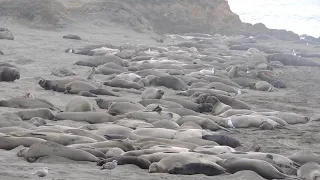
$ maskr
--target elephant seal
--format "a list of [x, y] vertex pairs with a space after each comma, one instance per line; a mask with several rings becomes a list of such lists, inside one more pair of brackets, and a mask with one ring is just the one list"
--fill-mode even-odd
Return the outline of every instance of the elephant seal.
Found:
[[130, 112], [139, 111], [145, 110], [145, 107], [138, 103], [128, 102], [114, 102], [110, 104], [108, 109], [108, 113], [114, 116], [118, 115], [122, 115]]
[[161, 99], [162, 100], [158, 99], [144, 99], [140, 101], [139, 102], [139, 103], [146, 107], [151, 104], [155, 104], [162, 105], [172, 108], [183, 108], [183, 106], [178, 103], [168, 100], [169, 101], [165, 100]]
[[314, 162], [318, 164], [320, 163], [320, 156], [314, 153], [309, 150], [303, 150], [305, 151], [301, 150], [303, 151], [299, 151], [290, 156], [288, 156], [288, 158], [297, 163], [301, 165], [303, 165], [309, 162]]
[[226, 95], [230, 95], [226, 92], [221, 90], [210, 89], [206, 88], [197, 88], [193, 89], [189, 88], [188, 90], [184, 91], [177, 92], [177, 95], [188, 96], [196, 96], [200, 94], [205, 93], [211, 95], [219, 95], [217, 94]]
[[274, 87], [266, 81], [257, 81], [259, 82], [255, 83], [254, 87], [256, 90], [265, 91], [271, 92], [274, 91]]
[[270, 119], [264, 117], [251, 115], [242, 115], [238, 116], [236, 115], [226, 118], [222, 118], [224, 119], [217, 123], [223, 127], [232, 128], [243, 128], [256, 127], [256, 128], [260, 127], [263, 123], [267, 122], [272, 125], [273, 128], [279, 127], [283, 127], [281, 125]]
[[228, 110], [218, 116], [221, 117], [225, 117], [223, 118], [229, 117], [235, 115], [249, 115], [253, 113], [254, 113], [254, 111], [245, 109], [230, 109]]
[[114, 148], [110, 148], [106, 153], [107, 158], [117, 157], [121, 156], [122, 152], [123, 154], [124, 152], [121, 148], [115, 147]]
[[241, 146], [241, 142], [236, 139], [232, 137], [227, 135], [213, 134], [211, 135], [206, 135], [202, 136], [202, 139], [213, 141], [218, 143], [219, 145], [224, 146], [228, 146], [234, 148], [239, 147], [237, 146]]
[[166, 76], [161, 76], [152, 78], [149, 82], [149, 85], [152, 86], [163, 86], [171, 89], [176, 90], [184, 91], [188, 89], [188, 85], [183, 81], [177, 77], [169, 75], [164, 75]]
[[164, 138], [169, 139], [173, 139], [173, 138], [177, 132], [177, 131], [172, 129], [158, 128], [139, 128], [141, 129], [133, 130], [132, 132], [140, 136], [149, 137]]
[[76, 96], [76, 97], [71, 98], [68, 102], [65, 108], [65, 112], [82, 112], [93, 111], [93, 107], [92, 105], [87, 99], [80, 96]]
[[1, 133], [0, 136], [0, 149], [11, 150], [21, 145], [23, 145], [25, 147], [29, 147], [36, 143], [45, 142], [47, 141], [39, 138], [29, 137], [17, 137], [9, 135], [5, 135]]
[[48, 124], [47, 123], [45, 119], [38, 117], [34, 117], [32, 118], [27, 122], [34, 125], [38, 127], [41, 126]]
[[211, 120], [210, 119], [197, 116], [184, 116], [180, 118], [175, 122], [179, 125], [183, 125], [182, 124], [190, 121], [201, 126], [203, 129], [207, 129], [212, 131], [216, 131], [220, 129], [225, 129], [217, 124]]
[[291, 177], [279, 171], [271, 164], [265, 161], [257, 159], [239, 158], [230, 158], [218, 161], [217, 160], [217, 164], [218, 164], [227, 170], [227, 172], [234, 174], [235, 173], [239, 171], [248, 170], [254, 171], [262, 177], [266, 179], [286, 179], [284, 178], [296, 179], [298, 178], [292, 177]]
[[72, 134], [75, 135], [82, 136], [94, 139], [98, 141], [106, 141], [106, 138], [103, 137], [95, 134], [89, 131], [82, 129], [72, 128], [67, 129], [63, 130], [64, 133]]
[[57, 120], [69, 120], [87, 122], [92, 124], [108, 122], [112, 122], [115, 121], [114, 117], [108, 114], [109, 113], [99, 112], [60, 112], [56, 114], [54, 118]]
[[98, 96], [90, 92], [85, 91], [81, 91], [78, 93], [80, 96], [89, 97], [98, 97]]
[[71, 70], [63, 67], [61, 68], [56, 68], [52, 70], [52, 74], [50, 74], [58, 77], [74, 76], [76, 74]]
[[148, 88], [144, 90], [142, 94], [142, 99], [161, 99], [163, 96], [165, 92], [163, 90], [156, 88]]
[[100, 160], [100, 157], [102, 159], [106, 159], [107, 157], [103, 152], [97, 149], [93, 148], [80, 148], [80, 149], [89, 153], [95, 156], [96, 158], [97, 156]]
[[96, 140], [88, 137], [75, 135], [67, 134], [63, 133], [51, 132], [35, 132], [32, 131], [28, 132], [19, 132], [13, 133], [11, 134], [20, 137], [31, 137], [40, 138], [48, 141], [57, 143], [63, 145], [67, 146], [67, 145], [83, 143], [90, 143], [97, 142]]
[[212, 146], [206, 145], [204, 146], [200, 146], [194, 149], [193, 152], [195, 152], [205, 154], [213, 154], [211, 155], [222, 154], [227, 153], [236, 152], [236, 150], [228, 146]]
[[204, 87], [211, 89], [213, 88], [217, 90], [224, 91], [228, 93], [242, 94], [241, 93], [241, 92], [240, 88], [237, 88], [233, 86], [227, 85], [223, 83], [219, 82], [213, 82], [209, 84]]
[[100, 109], [108, 109], [113, 102], [133, 102], [130, 99], [126, 98], [112, 98], [104, 99], [99, 98], [95, 99], [95, 100], [97, 104]]
[[304, 124], [310, 121], [310, 117], [305, 116], [294, 113], [288, 112], [273, 111], [275, 112], [260, 112], [257, 114], [263, 115], [267, 117], [270, 116], [274, 116], [284, 120], [289, 124]]
[[44, 142], [36, 143], [30, 146], [30, 148], [25, 148], [20, 150], [17, 154], [19, 157], [23, 157], [29, 162], [34, 162], [39, 158], [41, 157], [53, 155], [62, 157], [76, 161], [84, 161], [95, 162], [99, 161], [99, 159], [93, 155], [85, 151], [68, 147], [52, 142], [47, 141], [49, 142]]
[[163, 98], [162, 99], [162, 100], [171, 101], [177, 103], [181, 105], [185, 108], [198, 112], [199, 111], [198, 106], [199, 105], [190, 100], [180, 98], [176, 97], [165, 97]]
[[207, 160], [201, 160], [201, 159], [194, 156], [188, 154], [188, 153], [185, 154], [181, 153], [183, 154], [178, 153], [180, 154], [175, 154], [171, 156], [163, 158], [158, 162], [153, 162], [149, 167], [149, 173], [166, 173], [171, 169], [178, 166], [178, 167], [181, 166], [192, 163], [199, 163], [215, 165], [216, 167], [221, 169], [223, 173], [225, 172], [223, 168], [216, 164]]
[[[219, 101], [225, 104], [230, 106], [234, 109], [246, 109], [250, 110], [252, 108], [244, 102], [237, 99], [237, 98], [229, 96], [221, 95], [215, 95], [216, 99], [217, 97]], [[200, 94], [195, 100], [196, 103], [202, 103], [206, 102], [207, 99], [210, 95], [203, 93], [205, 94]]]
[[71, 34], [70, 34], [63, 36], [64, 39], [68, 39], [81, 40], [81, 38], [79, 36]]
[[38, 83], [43, 89], [47, 90], [51, 90], [59, 92], [65, 92], [65, 86], [70, 83], [74, 81], [80, 81], [89, 82], [86, 79], [78, 77], [67, 77], [67, 78], [55, 80], [48, 80], [41, 78]]
[[116, 87], [125, 88], [130, 89], [131, 88], [139, 90], [143, 88], [143, 86], [142, 85], [135, 82], [128, 81], [123, 79], [117, 78], [115, 78], [109, 81], [104, 82], [103, 84], [107, 86]]
[[297, 176], [302, 179], [311, 180], [317, 180], [319, 178], [320, 174], [320, 165], [314, 162], [309, 162], [305, 164], [300, 167], [297, 171]]
[[206, 103], [209, 103], [213, 105], [213, 108], [211, 113], [214, 115], [218, 115], [230, 109], [232, 109], [232, 107], [223, 103], [220, 102], [219, 99], [213, 96], [208, 96], [206, 100]]
[[168, 173], [171, 174], [187, 175], [202, 174], [209, 176], [213, 176], [223, 174], [226, 172], [225, 169], [219, 166], [211, 164], [201, 163], [187, 163], [189, 164], [179, 165], [181, 166], [176, 166], [168, 170]]
[[19, 97], [15, 97], [8, 100], [1, 100], [0, 103], [0, 107], [4, 107], [19, 108], [29, 109], [46, 108], [52, 110], [59, 110], [58, 108], [54, 107], [54, 105], [48, 101], [43, 99], [37, 98], [29, 98]]
[[[165, 145], [178, 147], [190, 149], [191, 150], [197, 147], [198, 145], [194, 143], [186, 142], [182, 140], [174, 139], [157, 138], [155, 137], [141, 137], [141, 138], [135, 141], [134, 142], [135, 145], [141, 146], [141, 145], [155, 142], [157, 143], [159, 143], [155, 145], [163, 144]], [[145, 150], [147, 151], [138, 151], [139, 153], [139, 155], [143, 154], [147, 154], [145, 153], [148, 152], [146, 148]], [[170, 151], [174, 152], [178, 152], [175, 149], [171, 148], [170, 147]], [[134, 153], [132, 154], [136, 154], [138, 153]], [[153, 151], [152, 153], [154, 153]]]
[[275, 54], [269, 55], [267, 56], [267, 60], [270, 61], [278, 61], [282, 63], [283, 65], [294, 66], [305, 66], [320, 67], [320, 64], [310, 59], [300, 57], [292, 55], [293, 54], [276, 53]]
[[87, 82], [83, 81], [73, 81], [73, 82], [66, 84], [65, 87], [66, 92], [73, 94], [77, 94], [82, 91], [86, 91], [91, 92], [89, 91], [97, 89], [96, 87], [92, 85]]
[[121, 119], [114, 122], [114, 124], [115, 124], [126, 127], [133, 129], [146, 128], [148, 127], [151, 128], [155, 127], [153, 125], [142, 120], [126, 119]]
[[173, 129], [178, 129], [179, 127], [179, 126], [176, 122], [169, 120], [161, 120], [157, 121], [153, 123], [152, 124], [154, 128], [158, 128]]
[[20, 111], [15, 112], [15, 114], [19, 116], [22, 120], [29, 120], [35, 117], [46, 119], [48, 119], [49, 120], [54, 118], [54, 116], [50, 110], [46, 108], [41, 108], [37, 109], [33, 109]]
[[18, 69], [10, 67], [5, 66], [1, 66], [3, 67], [0, 67], [0, 81], [7, 81], [5, 82], [15, 81], [16, 79], [20, 79], [20, 73]]
[[135, 165], [141, 168], [142, 169], [149, 169], [151, 162], [145, 159], [134, 156], [117, 156], [119, 157], [114, 157], [102, 160], [98, 162], [97, 163], [98, 166], [100, 166], [108, 162], [113, 162], [111, 161], [116, 160], [118, 161], [118, 165], [131, 164]]

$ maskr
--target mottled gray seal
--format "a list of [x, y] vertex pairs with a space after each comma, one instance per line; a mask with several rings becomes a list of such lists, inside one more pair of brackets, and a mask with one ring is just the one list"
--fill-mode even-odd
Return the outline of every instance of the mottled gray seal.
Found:
[[163, 96], [165, 92], [163, 90], [156, 88], [148, 88], [144, 90], [142, 94], [142, 99], [161, 99]]
[[140, 101], [139, 102], [139, 103], [146, 107], [147, 106], [151, 104], [155, 104], [162, 105], [172, 108], [182, 108], [183, 106], [175, 102], [171, 101], [156, 99], [144, 99]]
[[76, 81], [80, 81], [89, 82], [85, 79], [80, 77], [69, 77], [67, 78], [55, 80], [48, 80], [41, 78], [38, 83], [41, 87], [47, 90], [51, 90], [60, 92], [64, 92], [65, 90], [65, 86], [70, 83]]
[[45, 108], [52, 110], [58, 110], [58, 108], [54, 107], [54, 105], [48, 101], [43, 99], [37, 98], [29, 98], [19, 97], [15, 97], [7, 100], [1, 100], [0, 103], [0, 107], [6, 107], [19, 108], [23, 108], [27, 109], [28, 108], [30, 109]]
[[19, 116], [22, 120], [29, 120], [35, 117], [37, 117], [50, 120], [51, 118], [52, 120], [54, 116], [50, 110], [46, 108], [40, 108], [36, 109], [24, 110], [15, 112], [15, 114]]
[[128, 81], [123, 79], [117, 78], [115, 78], [109, 81], [104, 82], [103, 84], [107, 86], [116, 87], [125, 88], [129, 88], [127, 89], [133, 88], [138, 90], [144, 87], [140, 84], [133, 82]]
[[29, 162], [35, 162], [38, 158], [46, 156], [54, 155], [64, 157], [72, 160], [79, 161], [84, 161], [97, 162], [99, 159], [93, 155], [85, 151], [68, 147], [52, 142], [39, 142], [41, 143], [36, 143], [30, 146], [30, 148], [25, 148], [20, 150], [17, 154], [19, 157], [23, 157]]
[[320, 165], [314, 162], [309, 162], [305, 164], [300, 167], [297, 171], [297, 176], [302, 179], [311, 180], [317, 180], [319, 178], [320, 174]]
[[209, 176], [213, 176], [223, 174], [226, 172], [225, 169], [217, 165], [202, 163], [187, 163], [189, 164], [179, 165], [181, 166], [176, 166], [168, 170], [168, 173], [171, 174], [190, 175], [199, 174], [203, 174]]
[[93, 124], [100, 123], [108, 122], [112, 122], [115, 120], [112, 116], [107, 113], [101, 112], [60, 112], [56, 114], [54, 118], [57, 120], [66, 120], [81, 121], [88, 122]]
[[54, 75], [58, 77], [74, 76], [75, 74], [72, 70], [62, 67], [60, 68], [56, 68], [52, 70], [52, 75]]
[[267, 60], [270, 61], [278, 61], [282, 63], [283, 65], [296, 66], [307, 66], [320, 67], [320, 64], [310, 59], [305, 58], [292, 55], [293, 54], [276, 53], [275, 54], [269, 55], [268, 54]]
[[237, 139], [236, 139], [232, 137], [227, 135], [213, 134], [211, 135], [206, 135], [202, 136], [202, 139], [208, 140], [216, 142], [220, 145], [231, 146], [229, 147], [235, 148], [242, 145], [241, 144]]
[[131, 112], [136, 111], [145, 110], [145, 107], [138, 103], [128, 102], [114, 102], [110, 104], [108, 109], [108, 113], [114, 116], [118, 115], [122, 115]]
[[91, 103], [85, 98], [80, 96], [75, 96], [70, 99], [66, 105], [65, 110], [65, 112], [80, 112], [93, 111], [93, 107]]
[[156, 77], [150, 80], [149, 83], [150, 86], [164, 86], [168, 88], [175, 89], [173, 90], [178, 90], [182, 91], [187, 90], [188, 86], [185, 82], [178, 78], [174, 76], [170, 76], [166, 75], [167, 76], [162, 76]]
[[291, 177], [279, 171], [271, 164], [265, 161], [256, 159], [240, 158], [229, 158], [217, 162], [217, 164], [221, 165], [223, 167], [229, 172], [233, 174], [239, 171], [248, 170], [254, 171], [255, 172], [264, 178], [269, 179], [280, 179], [289, 178], [298, 179], [294, 177]]
[[113, 162], [111, 161], [116, 160], [118, 161], [118, 165], [131, 164], [135, 165], [141, 168], [142, 169], [148, 169], [151, 163], [151, 162], [145, 159], [133, 156], [117, 156], [119, 157], [114, 157], [97, 162], [97, 165], [100, 166], [108, 162]]
[[59, 144], [67, 146], [67, 145], [83, 143], [92, 143], [97, 142], [96, 140], [88, 137], [75, 135], [62, 133], [52, 132], [36, 132], [31, 131], [27, 132], [19, 132], [11, 133], [14, 135], [20, 137], [31, 137], [38, 138], [46, 140], [50, 142], [54, 142]]
[[39, 138], [27, 137], [16, 137], [8, 135], [5, 135], [1, 133], [0, 136], [0, 149], [10, 150], [15, 148], [21, 145], [23, 145], [25, 147], [29, 147], [34, 144], [37, 143], [41, 142], [45, 142], [47, 141]]
[[18, 69], [10, 67], [5, 66], [1, 66], [3, 67], [0, 67], [0, 81], [13, 81], [17, 79], [20, 79], [20, 73]]
[[216, 164], [210, 161], [203, 160], [194, 156], [191, 156], [187, 154], [176, 154], [162, 159], [158, 162], [156, 162], [152, 163], [149, 167], [149, 173], [166, 173], [171, 169], [178, 166], [179, 167], [183, 166], [187, 164], [194, 163], [209, 164], [214, 165], [221, 170], [221, 173], [225, 173], [224, 168], [223, 168]]

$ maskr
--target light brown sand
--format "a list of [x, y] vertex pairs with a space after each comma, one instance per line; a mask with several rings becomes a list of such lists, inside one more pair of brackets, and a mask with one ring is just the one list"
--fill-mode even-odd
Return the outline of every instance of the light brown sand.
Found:
[[[68, 29], [52, 30], [44, 30], [28, 28], [7, 22], [4, 26], [11, 30], [15, 37], [15, 41], [0, 40], [1, 48], [5, 55], [0, 57], [0, 62], [7, 62], [15, 65], [21, 70], [21, 79], [11, 82], [0, 82], [0, 99], [6, 99], [22, 95], [28, 91], [38, 97], [47, 99], [58, 107], [63, 109], [66, 103], [72, 96], [42, 89], [37, 83], [40, 77], [49, 78], [57, 78], [50, 75], [53, 68], [64, 67], [71, 68], [77, 75], [85, 77], [90, 68], [72, 65], [77, 61], [89, 57], [79, 55], [63, 53], [67, 47], [78, 48], [91, 44], [109, 43], [118, 45], [129, 42], [135, 44], [156, 44], [151, 34], [143, 34], [110, 25], [107, 29], [95, 25], [78, 22]], [[40, 179], [30, 174], [36, 169], [46, 166], [50, 168], [49, 175], [43, 179], [67, 180], [76, 179], [83, 180], [90, 179], [103, 180], [108, 179], [112, 180], [129, 179], [213, 179], [218, 180], [227, 179], [263, 179], [252, 172], [241, 172], [233, 175], [225, 176], [208, 177], [203, 175], [185, 176], [162, 174], [151, 174], [132, 165], [119, 166], [111, 172], [105, 171], [100, 171], [98, 166], [93, 163], [81, 162], [74, 162], [62, 158], [54, 157], [43, 158], [34, 163], [28, 163], [24, 159], [16, 157], [16, 150], [8, 151], [0, 150], [0, 180]], [[247, 90], [240, 98], [255, 108], [265, 108], [293, 112], [310, 116], [320, 113], [320, 96], [319, 92], [320, 86], [320, 72], [318, 67], [284, 67], [281, 79], [287, 83], [288, 89], [278, 89], [274, 92], [264, 92]], [[257, 131], [250, 129], [244, 129], [235, 135], [246, 146], [250, 146], [254, 143], [259, 144], [262, 152], [269, 152], [290, 155], [301, 149], [309, 149], [317, 153], [320, 146], [319, 122], [311, 122], [303, 125], [292, 125], [289, 130]], [[84, 40], [79, 41], [63, 39], [62, 36], [70, 33], [78, 35]], [[0, 112], [15, 111], [11, 108], [0, 108]], [[96, 81], [103, 81], [104, 77], [100, 75], [95, 75]], [[278, 44], [282, 47], [290, 49], [291, 45], [285, 44]], [[70, 0], [70, 5], [74, 5]]]

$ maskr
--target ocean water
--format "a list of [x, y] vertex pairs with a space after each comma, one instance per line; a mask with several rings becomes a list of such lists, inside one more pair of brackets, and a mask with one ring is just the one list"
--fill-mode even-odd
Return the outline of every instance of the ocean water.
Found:
[[320, 0], [227, 0], [229, 4], [232, 11], [240, 16], [241, 21], [251, 23], [264, 23], [268, 28], [277, 29], [284, 29], [292, 31], [300, 35], [303, 34], [307, 34], [316, 37], [320, 37]]

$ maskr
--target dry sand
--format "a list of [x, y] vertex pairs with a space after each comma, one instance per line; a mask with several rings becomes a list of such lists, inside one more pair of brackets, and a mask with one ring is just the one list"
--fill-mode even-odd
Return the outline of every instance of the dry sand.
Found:
[[[0, 62], [7, 62], [17, 66], [21, 73], [21, 79], [11, 82], [0, 82], [0, 99], [7, 99], [25, 94], [29, 92], [38, 97], [47, 99], [58, 107], [63, 109], [66, 103], [72, 96], [42, 89], [37, 83], [40, 77], [49, 78], [58, 78], [51, 75], [52, 69], [62, 67], [70, 68], [78, 75], [84, 77], [91, 68], [73, 65], [76, 61], [88, 58], [87, 56], [63, 53], [66, 48], [80, 48], [86, 45], [106, 43], [119, 45], [124, 43], [143, 44], [157, 44], [153, 38], [153, 34], [140, 33], [117, 26], [109, 25], [102, 28], [93, 24], [78, 22], [69, 27], [56, 30], [44, 30], [31, 28], [7, 21], [3, 26], [9, 29], [16, 36], [14, 41], [0, 40], [1, 48], [5, 55], [0, 57]], [[40, 179], [30, 174], [36, 169], [46, 166], [50, 168], [49, 175], [43, 179], [67, 180], [76, 179], [82, 180], [89, 179], [104, 180], [137, 179], [213, 179], [218, 180], [227, 179], [264, 179], [252, 172], [240, 172], [233, 175], [209, 177], [202, 175], [185, 176], [164, 174], [150, 174], [146, 171], [132, 165], [119, 166], [111, 172], [99, 170], [95, 163], [75, 162], [57, 157], [42, 158], [35, 163], [29, 163], [15, 155], [17, 150], [6, 151], [0, 149], [0, 180]], [[320, 72], [318, 67], [284, 67], [281, 79], [287, 83], [288, 89], [278, 89], [274, 92], [265, 92], [248, 90], [239, 97], [255, 108], [269, 109], [292, 112], [310, 116], [320, 113], [320, 96], [319, 92], [320, 86]], [[302, 125], [291, 125], [289, 130], [257, 131], [250, 129], [241, 129], [239, 133], [231, 134], [250, 148], [254, 142], [261, 146], [261, 151], [290, 155], [299, 150], [309, 149], [317, 153], [320, 143], [319, 122], [310, 122]], [[61, 37], [70, 33], [78, 35], [84, 40], [66, 40]], [[288, 50], [294, 46], [306, 48], [302, 45], [293, 45], [283, 42], [276, 45]], [[0, 112], [15, 111], [16, 109], [0, 107]], [[95, 79], [99, 82], [106, 78], [102, 75], [96, 75]], [[165, 44], [171, 44], [170, 39]], [[69, 125], [78, 126], [69, 122]], [[70, 1], [70, 5], [76, 5]]]

